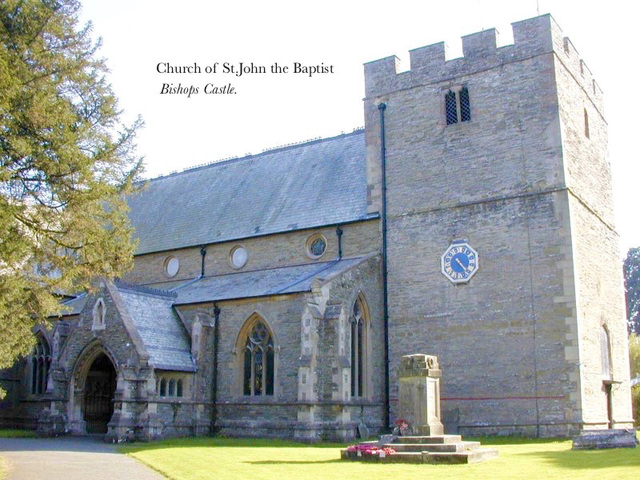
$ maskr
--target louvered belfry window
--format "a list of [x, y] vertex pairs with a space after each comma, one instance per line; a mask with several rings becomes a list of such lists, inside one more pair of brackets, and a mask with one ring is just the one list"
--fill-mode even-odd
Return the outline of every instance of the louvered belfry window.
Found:
[[445, 95], [445, 109], [447, 125], [455, 124], [459, 122], [466, 122], [471, 120], [471, 109], [468, 88], [465, 86], [459, 89], [450, 89]]
[[445, 96], [446, 115], [447, 125], [458, 123], [457, 102], [456, 96], [455, 92], [450, 90]]

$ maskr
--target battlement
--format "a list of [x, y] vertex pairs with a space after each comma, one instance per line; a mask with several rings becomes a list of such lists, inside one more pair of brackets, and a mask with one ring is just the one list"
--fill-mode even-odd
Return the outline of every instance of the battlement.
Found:
[[392, 56], [365, 63], [365, 85], [366, 97], [370, 98], [421, 85], [438, 83], [466, 76], [505, 64], [524, 60], [544, 54], [554, 53], [586, 91], [599, 109], [602, 105], [602, 91], [569, 39], [563, 36], [562, 31], [550, 14], [540, 16], [512, 23], [514, 43], [502, 46], [499, 45], [499, 32], [495, 29], [490, 29], [468, 35], [462, 37], [463, 56], [458, 58], [448, 58], [446, 44], [442, 42], [410, 50], [410, 70], [401, 73], [400, 61], [398, 57]]

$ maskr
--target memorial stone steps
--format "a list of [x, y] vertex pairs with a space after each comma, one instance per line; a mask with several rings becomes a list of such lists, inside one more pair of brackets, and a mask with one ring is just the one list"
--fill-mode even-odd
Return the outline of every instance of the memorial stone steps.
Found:
[[497, 457], [499, 453], [497, 449], [481, 447], [480, 442], [470, 441], [463, 441], [460, 435], [440, 435], [436, 436], [383, 436], [379, 442], [364, 442], [357, 444], [365, 450], [369, 448], [380, 449], [387, 447], [391, 448], [396, 452], [391, 454], [382, 453], [369, 453], [361, 450], [351, 451], [347, 449], [341, 450], [341, 458], [346, 460], [367, 461], [386, 463], [416, 463], [439, 464], [468, 464], [481, 462]]

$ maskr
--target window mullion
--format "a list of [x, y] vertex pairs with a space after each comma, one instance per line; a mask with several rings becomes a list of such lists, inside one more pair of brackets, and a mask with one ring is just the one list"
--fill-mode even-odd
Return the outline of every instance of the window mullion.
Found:
[[250, 391], [250, 395], [253, 396], [255, 395], [255, 349], [251, 349], [251, 376]]

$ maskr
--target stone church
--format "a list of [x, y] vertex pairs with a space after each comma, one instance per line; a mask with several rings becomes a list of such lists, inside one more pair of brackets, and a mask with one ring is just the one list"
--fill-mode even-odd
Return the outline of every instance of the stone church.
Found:
[[99, 282], [97, 293], [66, 299], [64, 312], [49, 329], [36, 329], [37, 345], [32, 355], [0, 374], [1, 383], [9, 393], [0, 406], [0, 425], [35, 428], [42, 434], [102, 433], [110, 441], [146, 440], [181, 435], [277, 436], [303, 440], [348, 439], [385, 430], [397, 420], [397, 368], [401, 355], [423, 353], [438, 356], [442, 367], [442, 417], [447, 433], [565, 436], [584, 430], [632, 426], [627, 338], [621, 270], [614, 220], [602, 92], [573, 45], [548, 14], [513, 24], [514, 44], [500, 46], [493, 28], [463, 37], [463, 57], [448, 59], [443, 42], [410, 51], [410, 69], [401, 72], [396, 56], [365, 64], [365, 127], [350, 133], [219, 162], [154, 179], [128, 201], [138, 243], [134, 269], [118, 282]]

